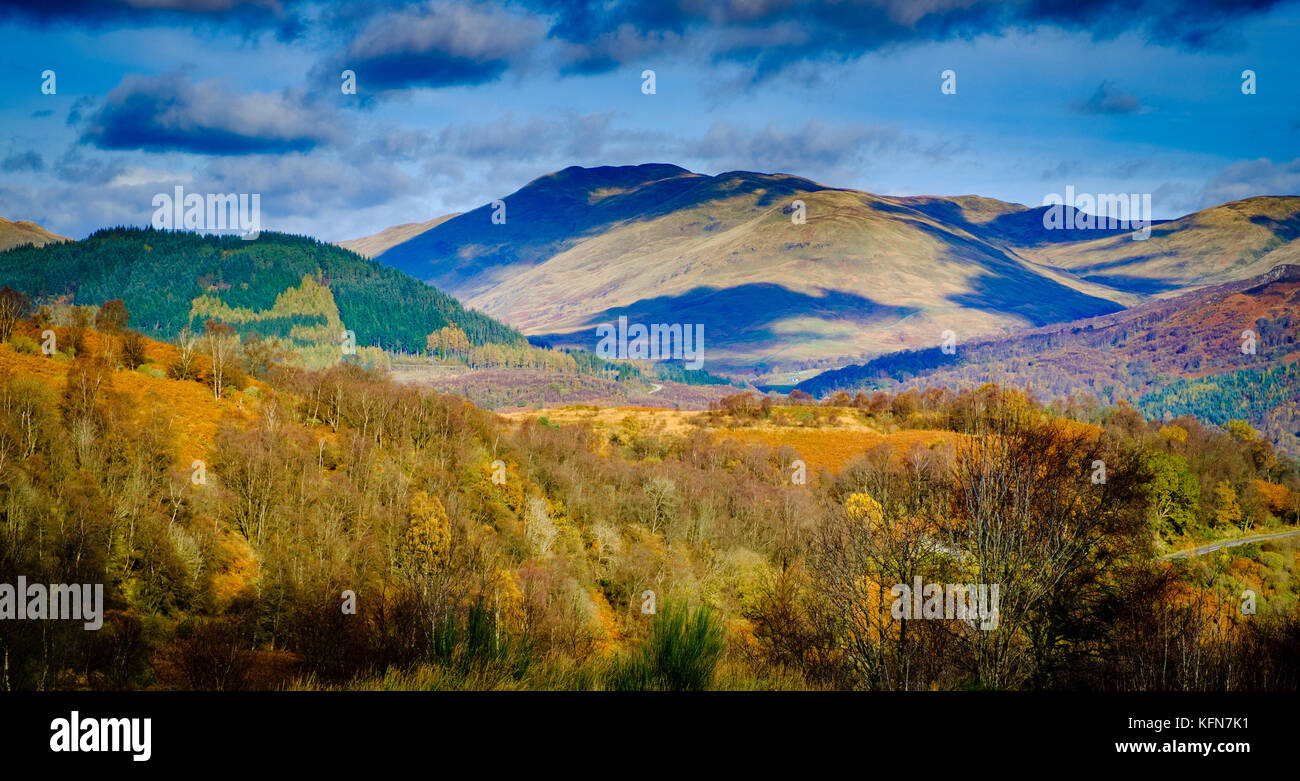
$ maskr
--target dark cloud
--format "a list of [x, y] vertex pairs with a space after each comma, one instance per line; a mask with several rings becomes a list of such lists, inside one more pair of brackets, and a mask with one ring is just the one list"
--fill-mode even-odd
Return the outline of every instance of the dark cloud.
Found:
[[542, 20], [489, 4], [454, 4], [447, 2], [434, 2], [415, 8], [393, 11], [365, 22], [359, 33], [352, 37], [343, 54], [330, 60], [326, 69], [337, 73], [344, 69], [354, 70], [357, 75], [359, 93], [415, 87], [437, 87], [478, 84], [496, 79], [510, 67], [528, 56], [531, 50], [545, 39], [546, 27]]
[[0, 161], [0, 168], [6, 172], [19, 172], [26, 171], [39, 172], [44, 170], [45, 164], [43, 157], [33, 149], [28, 151], [11, 155]]
[[1004, 33], [1009, 30], [1053, 27], [1106, 39], [1132, 30], [1150, 42], [1190, 49], [1229, 48], [1242, 44], [1237, 26], [1244, 19], [1270, 10], [1286, 0], [1102, 0], [1084, 3], [1059, 0], [818, 0], [680, 0], [674, 3], [609, 2], [602, 0], [534, 0], [533, 7], [557, 19], [549, 35], [566, 43], [569, 70], [592, 73], [642, 59], [655, 44], [707, 51], [712, 60], [739, 62], [752, 67], [755, 80], [763, 79], [799, 61], [844, 61], [891, 46]]
[[746, 66], [757, 82], [800, 62], [842, 62], [889, 47], [1049, 27], [1107, 39], [1132, 31], [1152, 43], [1192, 50], [1234, 48], [1243, 44], [1239, 24], [1288, 0], [840, 0], [682, 0], [655, 2], [640, 0], [418, 0], [374, 0], [364, 3], [333, 3], [304, 0], [10, 0], [0, 6], [0, 17], [95, 26], [141, 26], [164, 23], [219, 25], [252, 31], [273, 30], [282, 40], [325, 31], [343, 43], [340, 53], [326, 60], [330, 68], [344, 60], [376, 90], [483, 83], [541, 51], [548, 39], [555, 44], [562, 72], [600, 72], [656, 56], [685, 53]]
[[69, 24], [92, 28], [113, 27], [137, 27], [168, 23], [201, 24], [230, 27], [248, 32], [266, 29], [273, 30], [278, 38], [285, 40], [296, 38], [303, 32], [305, 21], [298, 10], [307, 3], [296, 0], [5, 0], [0, 6], [0, 21], [7, 18], [25, 20], [41, 24]]
[[75, 147], [67, 150], [53, 166], [53, 170], [60, 180], [67, 183], [78, 185], [101, 186], [115, 180], [124, 173], [125, 167], [120, 161], [99, 156], [89, 157]]
[[1111, 81], [1103, 81], [1091, 97], [1086, 100], [1076, 101], [1070, 105], [1074, 110], [1080, 113], [1092, 115], [1126, 115], [1144, 113], [1149, 109], [1134, 95], [1119, 91]]
[[175, 72], [151, 77], [129, 75], [106, 96], [102, 106], [87, 119], [81, 140], [103, 149], [138, 149], [157, 152], [177, 151], [219, 155], [250, 154], [272, 154], [307, 151], [336, 139], [340, 133], [336, 118], [329, 115], [321, 105], [308, 102], [293, 92], [236, 94], [227, 91], [217, 82], [192, 83], [183, 72]]

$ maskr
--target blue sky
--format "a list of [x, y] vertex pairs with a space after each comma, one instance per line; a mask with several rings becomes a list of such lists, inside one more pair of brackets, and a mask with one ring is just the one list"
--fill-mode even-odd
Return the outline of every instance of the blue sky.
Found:
[[[337, 240], [477, 206], [564, 166], [669, 162], [708, 174], [739, 169], [798, 174], [831, 185], [888, 194], [978, 194], [1037, 206], [1049, 192], [1150, 193], [1157, 219], [1252, 195], [1300, 194], [1300, 4], [1293, 2], [1160, 1], [816, 0], [682, 0], [678, 2], [378, 2], [340, 6], [288, 0], [39, 0], [0, 4], [0, 217], [35, 221], [77, 239], [103, 226], [150, 223], [153, 196], [179, 185], [192, 192], [261, 193], [262, 227]], [[357, 73], [357, 95], [342, 94], [340, 72]], [[1257, 94], [1242, 94], [1242, 70], [1256, 71]], [[941, 93], [941, 71], [956, 71], [956, 94]], [[655, 70], [656, 94], [643, 95], [641, 73]], [[42, 93], [44, 70], [54, 70], [56, 94]]]

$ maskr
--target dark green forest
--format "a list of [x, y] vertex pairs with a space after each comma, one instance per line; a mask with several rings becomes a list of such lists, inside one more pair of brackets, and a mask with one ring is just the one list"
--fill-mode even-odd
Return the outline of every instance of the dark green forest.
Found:
[[134, 228], [113, 228], [96, 232], [83, 241], [19, 247], [0, 254], [0, 277], [9, 285], [40, 301], [66, 298], [74, 304], [97, 304], [113, 298], [123, 299], [136, 328], [153, 339], [172, 340], [189, 322], [192, 301], [202, 294], [215, 295], [229, 307], [268, 311], [280, 293], [297, 285], [307, 275], [329, 284], [344, 324], [356, 334], [357, 344], [413, 352], [423, 348], [426, 335], [452, 323], [465, 332], [472, 344], [523, 343], [523, 336], [516, 330], [477, 311], [466, 310], [455, 298], [404, 274], [339, 247], [307, 237], [265, 232], [256, 240]]

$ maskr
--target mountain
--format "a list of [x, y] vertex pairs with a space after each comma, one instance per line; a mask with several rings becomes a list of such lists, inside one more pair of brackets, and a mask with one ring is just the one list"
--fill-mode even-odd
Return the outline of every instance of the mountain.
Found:
[[[837, 391], [944, 387], [953, 389], [972, 388], [988, 383], [1025, 388], [1045, 400], [1089, 392], [1109, 404], [1125, 398], [1155, 420], [1192, 414], [1216, 424], [1243, 418], [1261, 427], [1284, 449], [1300, 454], [1300, 366], [1300, 342], [1295, 331], [1300, 322], [1300, 265], [1283, 265], [1252, 279], [1203, 288], [1174, 297], [1153, 300], [1120, 313], [1030, 330], [1018, 335], [958, 345], [954, 354], [946, 354], [938, 347], [878, 357], [864, 364], [826, 372], [798, 384], [796, 389], [822, 397]], [[1254, 334], [1253, 341], [1242, 337], [1247, 330]]]
[[0, 217], [0, 251], [25, 245], [41, 246], [56, 242], [70, 241], [70, 239], [50, 232], [34, 222], [22, 220], [18, 221], [10, 221]]
[[386, 251], [390, 248], [423, 233], [449, 219], [459, 216], [459, 213], [453, 213], [419, 223], [407, 223], [390, 227], [379, 232], [368, 236], [337, 242], [336, 245], [368, 258], [372, 258]]
[[1090, 281], [1137, 294], [1168, 294], [1190, 286], [1212, 285], [1257, 276], [1276, 266], [1300, 261], [1300, 197], [1269, 197], [1251, 198], [1215, 206], [1153, 227], [1147, 241], [1134, 241], [1126, 236], [1113, 236], [1066, 244], [1026, 249], [1021, 253], [1037, 262], [1063, 269]]
[[[946, 329], [967, 338], [1112, 312], [1141, 301], [1141, 297], [1031, 260], [1018, 250], [1065, 239], [1042, 229], [1041, 210], [984, 198], [898, 198], [830, 187], [797, 176], [736, 171], [708, 177], [671, 165], [566, 169], [537, 179], [503, 199], [505, 223], [494, 223], [490, 204], [453, 218], [382, 253], [377, 260], [435, 284], [544, 343], [594, 347], [594, 326], [626, 315], [631, 322], [704, 324], [708, 360], [716, 367], [799, 366], [935, 343]], [[802, 202], [807, 220], [797, 221], [798, 202]]]
[[154, 338], [171, 340], [185, 327], [198, 329], [207, 318], [229, 323], [238, 330], [281, 339], [293, 346], [337, 351], [342, 329], [354, 330], [357, 345], [409, 351], [425, 348], [425, 335], [452, 324], [462, 329], [472, 344], [523, 343], [519, 332], [481, 313], [467, 309], [450, 296], [415, 279], [342, 248], [305, 237], [265, 232], [256, 240], [149, 229], [121, 228], [97, 231], [85, 240], [11, 249], [0, 254], [0, 281], [44, 302], [99, 304], [111, 299], [124, 299], [133, 327]]

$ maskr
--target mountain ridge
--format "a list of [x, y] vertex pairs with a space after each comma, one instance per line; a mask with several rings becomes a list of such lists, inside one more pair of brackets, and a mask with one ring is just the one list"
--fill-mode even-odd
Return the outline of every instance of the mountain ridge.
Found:
[[[571, 167], [536, 179], [503, 198], [505, 224], [493, 224], [491, 203], [463, 213], [379, 254], [377, 259], [447, 290], [541, 342], [592, 348], [595, 326], [621, 314], [683, 322], [672, 303], [708, 318], [712, 359], [731, 372], [814, 366], [936, 344], [945, 330], [967, 340], [1119, 310], [1161, 293], [1197, 286], [1191, 271], [1166, 282], [1154, 272], [1104, 274], [1080, 260], [1083, 245], [1105, 246], [1119, 265], [1136, 263], [1151, 241], [1132, 241], [1132, 229], [1051, 230], [1043, 226], [1044, 207], [1031, 207], [981, 196], [885, 196], [826, 185], [795, 175], [731, 171], [709, 177], [668, 163], [635, 166]], [[1232, 246], [1285, 261], [1295, 242], [1261, 228]], [[1219, 219], [1191, 220], [1152, 222], [1153, 236], [1165, 237], [1194, 224], [1202, 231], [1232, 230]], [[1270, 212], [1286, 230], [1300, 205], [1283, 196], [1242, 207]], [[1190, 265], [1211, 263], [1203, 238], [1173, 248], [1190, 256]], [[1230, 268], [1216, 282], [1260, 273], [1261, 259], [1248, 267]], [[793, 219], [801, 202], [805, 221]]]

